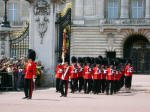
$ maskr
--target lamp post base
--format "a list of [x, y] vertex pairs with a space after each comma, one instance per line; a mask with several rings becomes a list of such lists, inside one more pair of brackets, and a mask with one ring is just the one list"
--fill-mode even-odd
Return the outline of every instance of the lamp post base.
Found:
[[10, 27], [10, 22], [6, 21], [4, 21], [3, 23], [2, 21], [1, 27]]

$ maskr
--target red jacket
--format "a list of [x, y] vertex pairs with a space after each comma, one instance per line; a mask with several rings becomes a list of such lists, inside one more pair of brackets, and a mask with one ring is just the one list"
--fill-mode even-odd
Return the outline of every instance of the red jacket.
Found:
[[56, 78], [57, 78], [61, 79], [63, 71], [63, 65], [59, 64], [58, 64], [56, 68]]
[[107, 80], [114, 80], [114, 76], [113, 69], [109, 68], [107, 68]]
[[83, 75], [84, 75], [84, 79], [91, 79], [92, 77], [92, 71], [90, 67], [88, 66], [84, 66]]
[[101, 79], [101, 72], [99, 68], [98, 67], [94, 67], [93, 70], [93, 74], [92, 72], [93, 76], [93, 79]]
[[[61, 78], [63, 80], [69, 80], [69, 75], [70, 67], [69, 66], [65, 66], [64, 64], [63, 68], [63, 72], [64, 71]], [[67, 71], [66, 72], [66, 70], [67, 70]]]
[[127, 65], [125, 69], [125, 76], [132, 76], [133, 72], [134, 72], [133, 67], [132, 67], [128, 65]]
[[83, 77], [83, 69], [80, 65], [76, 66], [78, 67], [78, 76], [76, 77]]
[[119, 72], [116, 70], [114, 70], [114, 80], [119, 80]]
[[102, 75], [101, 79], [106, 79], [107, 70], [102, 67], [101, 68], [101, 73]]
[[77, 78], [77, 75], [78, 71], [77, 73], [78, 69], [74, 66], [76, 65], [71, 65], [70, 68], [70, 72], [69, 70], [71, 78], [71, 79], [76, 78]]
[[33, 76], [36, 76], [36, 64], [33, 62], [29, 63], [27, 63], [25, 71], [25, 75], [24, 78], [27, 79], [33, 79]]

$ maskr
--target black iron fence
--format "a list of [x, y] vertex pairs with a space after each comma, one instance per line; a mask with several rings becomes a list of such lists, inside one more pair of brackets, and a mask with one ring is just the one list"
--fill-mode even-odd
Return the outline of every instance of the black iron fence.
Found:
[[15, 57], [20, 58], [22, 56], [26, 56], [29, 48], [29, 24], [28, 24], [26, 29], [25, 30], [20, 36], [10, 40], [10, 55], [11, 57]]

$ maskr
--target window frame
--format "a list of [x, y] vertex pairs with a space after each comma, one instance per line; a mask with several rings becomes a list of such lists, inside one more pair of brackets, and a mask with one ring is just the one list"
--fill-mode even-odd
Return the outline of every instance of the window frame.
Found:
[[[19, 8], [17, 3], [10, 3], [8, 4], [8, 19], [10, 22], [17, 22], [19, 20], [18, 9]], [[12, 15], [13, 17], [10, 19], [10, 11], [12, 11]], [[10, 8], [10, 5], [12, 5], [13, 8]], [[16, 13], [16, 17], [15, 17], [15, 13]], [[15, 5], [16, 5], [16, 8], [15, 8]], [[16, 11], [16, 12], [15, 12]], [[16, 19], [15, 19], [16, 18]]]
[[[104, 14], [105, 18], [110, 19], [119, 19], [120, 17], [121, 10], [120, 12], [121, 8], [121, 0], [105, 0], [105, 11], [104, 9], [105, 15]], [[108, 16], [109, 12], [108, 13], [109, 9], [108, 11], [109, 7], [108, 6], [109, 2], [113, 2], [114, 1], [118, 2], [118, 17], [114, 18], [109, 18], [109, 14]]]
[[[146, 5], [145, 3], [147, 2], [145, 0], [131, 0], [130, 3], [130, 19], [143, 19], [145, 18], [145, 11], [146, 7], [145, 9]], [[133, 6], [132, 8], [133, 4], [134, 1], [137, 1], [135, 2], [140, 1], [142, 1], [143, 10], [142, 11], [142, 17], [139, 17], [137, 14], [137, 17], [135, 18], [133, 16]], [[138, 7], [134, 7], [135, 8], [137, 8], [136, 11], [140, 11], [138, 9]], [[138, 6], [138, 4], [136, 5]], [[138, 14], [138, 12], [136, 13]], [[138, 3], [139, 3], [140, 2], [138, 2]]]

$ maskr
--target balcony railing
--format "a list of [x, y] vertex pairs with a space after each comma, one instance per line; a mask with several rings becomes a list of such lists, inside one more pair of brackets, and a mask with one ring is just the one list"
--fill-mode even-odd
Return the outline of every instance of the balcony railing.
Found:
[[150, 25], [150, 19], [101, 19], [100, 21], [100, 25]]

